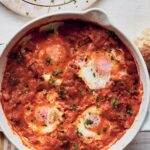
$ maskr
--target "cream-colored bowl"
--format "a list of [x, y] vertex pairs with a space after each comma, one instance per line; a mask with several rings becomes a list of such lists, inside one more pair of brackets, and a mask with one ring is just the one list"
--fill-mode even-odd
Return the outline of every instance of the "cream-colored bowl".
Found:
[[[43, 25], [44, 24], [48, 24], [51, 22], [58, 21], [62, 21], [68, 19], [79, 19], [87, 21], [93, 22], [102, 26], [105, 28], [115, 32], [117, 35], [130, 51], [134, 58], [137, 64], [139, 71], [140, 78], [144, 88], [143, 100], [142, 101], [139, 112], [133, 124], [130, 129], [128, 129], [124, 136], [108, 149], [113, 150], [119, 150], [123, 149], [132, 141], [135, 136], [139, 131], [143, 123], [146, 116], [149, 104], [150, 90], [149, 77], [146, 65], [140, 52], [139, 51], [129, 39], [111, 23], [107, 15], [102, 11], [98, 9], [90, 9], [86, 11], [71, 12], [67, 12], [55, 13], [38, 18], [34, 20], [33, 20], [20, 29], [8, 43], [3, 51], [2, 55], [0, 57], [0, 84], [1, 84], [3, 77], [7, 60], [7, 55], [8, 53], [17, 42], [28, 32], [32, 29]], [[19, 137], [16, 133], [15, 134], [9, 125], [4, 113], [1, 104], [0, 107], [0, 125], [3, 131], [8, 138], [18, 149], [22, 150], [26, 150], [29, 149], [25, 146], [24, 146]]]

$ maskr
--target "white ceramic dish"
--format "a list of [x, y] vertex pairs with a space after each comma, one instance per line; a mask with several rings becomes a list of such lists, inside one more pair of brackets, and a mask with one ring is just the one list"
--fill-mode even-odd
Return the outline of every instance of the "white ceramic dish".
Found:
[[[98, 9], [90, 9], [86, 11], [70, 12], [68, 12], [54, 13], [50, 15], [46, 15], [37, 19], [33, 20], [20, 29], [8, 43], [0, 57], [0, 85], [1, 83], [3, 78], [3, 74], [4, 72], [7, 59], [7, 54], [16, 43], [18, 41], [30, 30], [41, 25], [49, 23], [55, 21], [60, 21], [68, 19], [79, 19], [96, 23], [112, 31], [114, 31], [130, 51], [134, 58], [137, 64], [139, 71], [141, 81], [143, 85], [144, 91], [143, 99], [141, 105], [139, 112], [131, 128], [127, 130], [127, 131], [123, 137], [119, 140], [112, 146], [108, 149], [113, 150], [120, 150], [125, 148], [132, 140], [138, 132], [140, 129], [143, 123], [146, 116], [149, 104], [150, 90], [149, 77], [147, 69], [145, 63], [141, 54], [139, 51], [129, 39], [111, 23], [106, 14], [102, 11]], [[3, 131], [8, 138], [18, 149], [23, 150], [27, 150], [28, 148], [22, 144], [21, 140], [20, 139], [12, 130], [8, 124], [7, 119], [6, 120], [1, 104], [0, 106], [0, 124]]]

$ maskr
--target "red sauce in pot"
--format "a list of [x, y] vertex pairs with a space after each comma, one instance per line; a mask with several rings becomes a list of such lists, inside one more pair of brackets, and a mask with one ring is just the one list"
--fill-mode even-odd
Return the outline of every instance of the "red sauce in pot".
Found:
[[106, 149], [119, 140], [132, 125], [139, 110], [143, 93], [142, 87], [136, 64], [131, 54], [114, 33], [94, 24], [88, 22], [68, 20], [63, 23], [57, 30], [43, 31], [38, 30], [30, 33], [31, 38], [20, 45], [18, 44], [11, 50], [9, 54], [2, 84], [1, 97], [1, 101], [4, 111], [9, 123], [14, 131], [20, 136], [24, 144], [37, 150], [67, 150], [76, 150], [80, 149], [85, 150], [93, 150]]

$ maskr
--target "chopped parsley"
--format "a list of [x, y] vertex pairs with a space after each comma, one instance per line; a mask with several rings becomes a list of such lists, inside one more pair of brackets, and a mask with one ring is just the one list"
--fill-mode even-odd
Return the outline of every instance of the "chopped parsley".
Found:
[[57, 89], [56, 88], [56, 92], [62, 97], [60, 98], [65, 98], [66, 94], [67, 94], [64, 87], [63, 86]]
[[130, 115], [134, 114], [133, 113], [132, 108], [128, 106], [126, 108], [126, 113]]
[[47, 57], [45, 61], [45, 64], [48, 65], [46, 66], [51, 65], [51, 58], [49, 57]]
[[96, 76], [96, 74], [94, 72], [93, 75], [94, 79]]
[[23, 56], [21, 52], [17, 52], [13, 54], [13, 56], [14, 60], [18, 63], [22, 62], [23, 58]]
[[116, 108], [117, 107], [118, 97], [117, 95], [113, 100], [112, 99], [111, 106], [112, 108]]
[[96, 97], [96, 102], [100, 102], [100, 98], [98, 97]]
[[103, 127], [103, 132], [106, 133], [107, 131], [107, 127], [105, 127], [104, 129]]
[[94, 89], [90, 89], [91, 92], [94, 92]]
[[94, 122], [90, 119], [87, 119], [85, 122], [86, 125], [92, 125], [93, 123]]
[[47, 124], [43, 124], [44, 127], [47, 127]]
[[76, 133], [79, 135], [83, 136], [83, 135], [79, 130], [77, 127]]
[[53, 85], [55, 82], [55, 80], [51, 77], [49, 80], [49, 84]]
[[78, 150], [78, 144], [76, 144], [75, 143], [74, 148], [73, 150]]
[[76, 104], [72, 104], [70, 108], [71, 111], [75, 111], [77, 107]]
[[52, 71], [52, 75], [56, 77], [60, 75], [62, 72], [63, 71], [57, 70], [56, 71]]

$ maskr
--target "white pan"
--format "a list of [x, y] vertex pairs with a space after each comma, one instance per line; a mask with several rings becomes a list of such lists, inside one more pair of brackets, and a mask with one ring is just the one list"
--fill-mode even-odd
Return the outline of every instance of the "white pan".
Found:
[[[127, 131], [121, 139], [117, 141], [114, 145], [110, 147], [110, 150], [120, 150], [125, 148], [133, 139], [139, 131], [143, 123], [147, 113], [149, 104], [150, 90], [149, 77], [146, 65], [140, 52], [139, 51], [129, 39], [110, 22], [110, 20], [106, 14], [102, 11], [98, 9], [90, 9], [86, 11], [71, 12], [67, 12], [55, 13], [38, 18], [34, 20], [33, 20], [20, 29], [8, 43], [4, 49], [2, 54], [0, 57], [0, 86], [2, 81], [6, 63], [7, 61], [7, 55], [8, 53], [17, 42], [18, 41], [30, 30], [36, 27], [55, 21], [62, 21], [68, 19], [79, 19], [96, 23], [102, 26], [107, 29], [114, 31], [121, 40], [126, 46], [129, 50], [133, 56], [137, 64], [141, 81], [143, 85], [144, 91], [143, 97], [139, 112], [137, 115], [135, 120], [133, 124], [130, 129], [127, 130]], [[4, 133], [8, 138], [17, 148], [21, 150], [25, 150], [30, 149], [23, 145], [23, 144], [18, 136], [14, 133], [9, 125], [4, 113], [1, 104], [0, 107], [0, 125]]]

